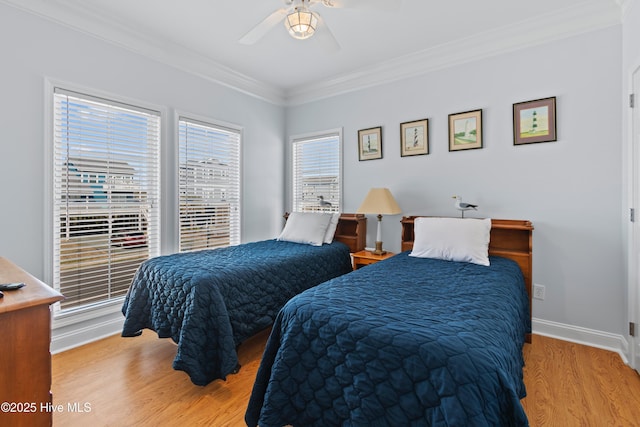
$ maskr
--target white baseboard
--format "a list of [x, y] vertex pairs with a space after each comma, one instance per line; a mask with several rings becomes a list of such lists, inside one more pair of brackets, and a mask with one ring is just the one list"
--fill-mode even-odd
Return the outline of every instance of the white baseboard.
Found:
[[628, 353], [629, 355], [629, 343], [622, 335], [614, 334], [586, 328], [541, 319], [533, 318], [532, 323], [533, 334], [536, 334], [603, 349], [619, 353], [625, 364], [629, 364]]
[[[540, 319], [532, 318], [532, 329], [534, 334], [540, 335], [612, 351], [618, 353], [626, 364], [628, 364], [629, 342], [621, 335]], [[87, 322], [83, 324], [70, 325], [63, 328], [54, 329], [52, 333], [51, 352], [54, 354], [117, 334], [121, 333], [124, 319], [120, 316], [97, 323]]]
[[119, 318], [111, 319], [98, 323], [93, 323], [85, 325], [81, 324], [77, 324], [63, 328], [59, 328], [52, 331], [51, 352], [53, 354], [68, 350], [86, 344], [117, 334], [121, 333], [124, 322], [124, 318], [120, 316]]

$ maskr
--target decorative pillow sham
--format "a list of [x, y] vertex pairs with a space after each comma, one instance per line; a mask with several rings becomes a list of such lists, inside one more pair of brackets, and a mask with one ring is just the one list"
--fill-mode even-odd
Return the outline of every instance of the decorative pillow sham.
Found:
[[321, 246], [324, 242], [326, 233], [332, 218], [332, 214], [325, 213], [293, 212], [289, 216], [283, 230], [277, 239], [281, 241], [288, 241], [298, 243], [309, 244], [315, 246]]
[[454, 261], [460, 261], [489, 266], [488, 250], [491, 226], [491, 219], [457, 218], [427, 218], [421, 217], [414, 220], [414, 232], [415, 236], [413, 249], [409, 256], [424, 258], [433, 258]]

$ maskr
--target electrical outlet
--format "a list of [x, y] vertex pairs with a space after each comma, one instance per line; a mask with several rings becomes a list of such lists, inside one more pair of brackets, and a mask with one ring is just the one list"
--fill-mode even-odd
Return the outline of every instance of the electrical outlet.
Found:
[[541, 300], [545, 300], [545, 286], [543, 285], [538, 284], [534, 284], [533, 289], [533, 298]]

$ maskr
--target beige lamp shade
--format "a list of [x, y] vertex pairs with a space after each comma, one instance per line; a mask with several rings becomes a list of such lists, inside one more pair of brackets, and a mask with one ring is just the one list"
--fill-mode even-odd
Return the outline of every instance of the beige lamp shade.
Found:
[[364, 200], [358, 209], [356, 213], [371, 214], [377, 214], [378, 219], [377, 226], [377, 231], [374, 254], [381, 255], [387, 253], [382, 249], [381, 232], [381, 227], [382, 215], [393, 215], [400, 214], [401, 210], [388, 188], [371, 188]]
[[393, 215], [400, 214], [401, 210], [393, 196], [388, 188], [371, 188], [364, 200], [358, 209], [356, 213], [387, 215]]

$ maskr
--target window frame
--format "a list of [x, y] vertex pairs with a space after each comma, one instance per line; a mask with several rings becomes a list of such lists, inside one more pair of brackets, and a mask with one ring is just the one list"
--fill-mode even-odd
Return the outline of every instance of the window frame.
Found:
[[[55, 89], [59, 88], [66, 92], [75, 93], [86, 96], [91, 99], [122, 106], [129, 106], [134, 109], [156, 113], [158, 118], [158, 144], [156, 148], [157, 180], [155, 184], [157, 191], [158, 216], [156, 253], [148, 257], [159, 255], [163, 239], [162, 222], [163, 202], [162, 198], [163, 174], [162, 160], [165, 141], [166, 107], [112, 93], [63, 81], [45, 78], [44, 83], [44, 113], [45, 135], [43, 139], [44, 145], [44, 173], [45, 189], [44, 228], [44, 280], [53, 287], [55, 275], [54, 254], [55, 249], [54, 228], [54, 220], [55, 210], [54, 206], [55, 190], [54, 186], [55, 122], [54, 118], [55, 108]], [[120, 312], [124, 295], [110, 300], [66, 310], [60, 310], [58, 301], [53, 308], [53, 319], [55, 328], [62, 327], [90, 320]]]
[[338, 206], [337, 210], [331, 212], [343, 212], [343, 196], [344, 192], [343, 171], [343, 128], [335, 128], [323, 131], [294, 135], [290, 136], [289, 140], [290, 158], [289, 166], [290, 176], [289, 194], [290, 206], [291, 211], [294, 212], [296, 207], [296, 186], [295, 165], [296, 161], [295, 152], [295, 144], [315, 141], [321, 139], [334, 137], [338, 139], [338, 175], [339, 185]]
[[185, 119], [189, 121], [214, 128], [219, 128], [224, 131], [238, 132], [238, 190], [237, 213], [237, 241], [231, 244], [237, 244], [242, 242], [242, 211], [243, 207], [242, 198], [243, 182], [242, 178], [243, 168], [243, 158], [242, 153], [244, 133], [244, 128], [239, 125], [184, 111], [175, 110], [173, 124], [175, 127], [175, 146], [173, 151], [175, 160], [172, 165], [175, 169], [173, 176], [173, 181], [175, 190], [173, 196], [175, 197], [173, 213], [176, 219], [171, 223], [174, 228], [175, 243], [173, 248], [175, 252], [180, 252], [181, 243], [180, 226], [180, 193], [181, 189], [180, 184], [180, 123], [181, 119]]

